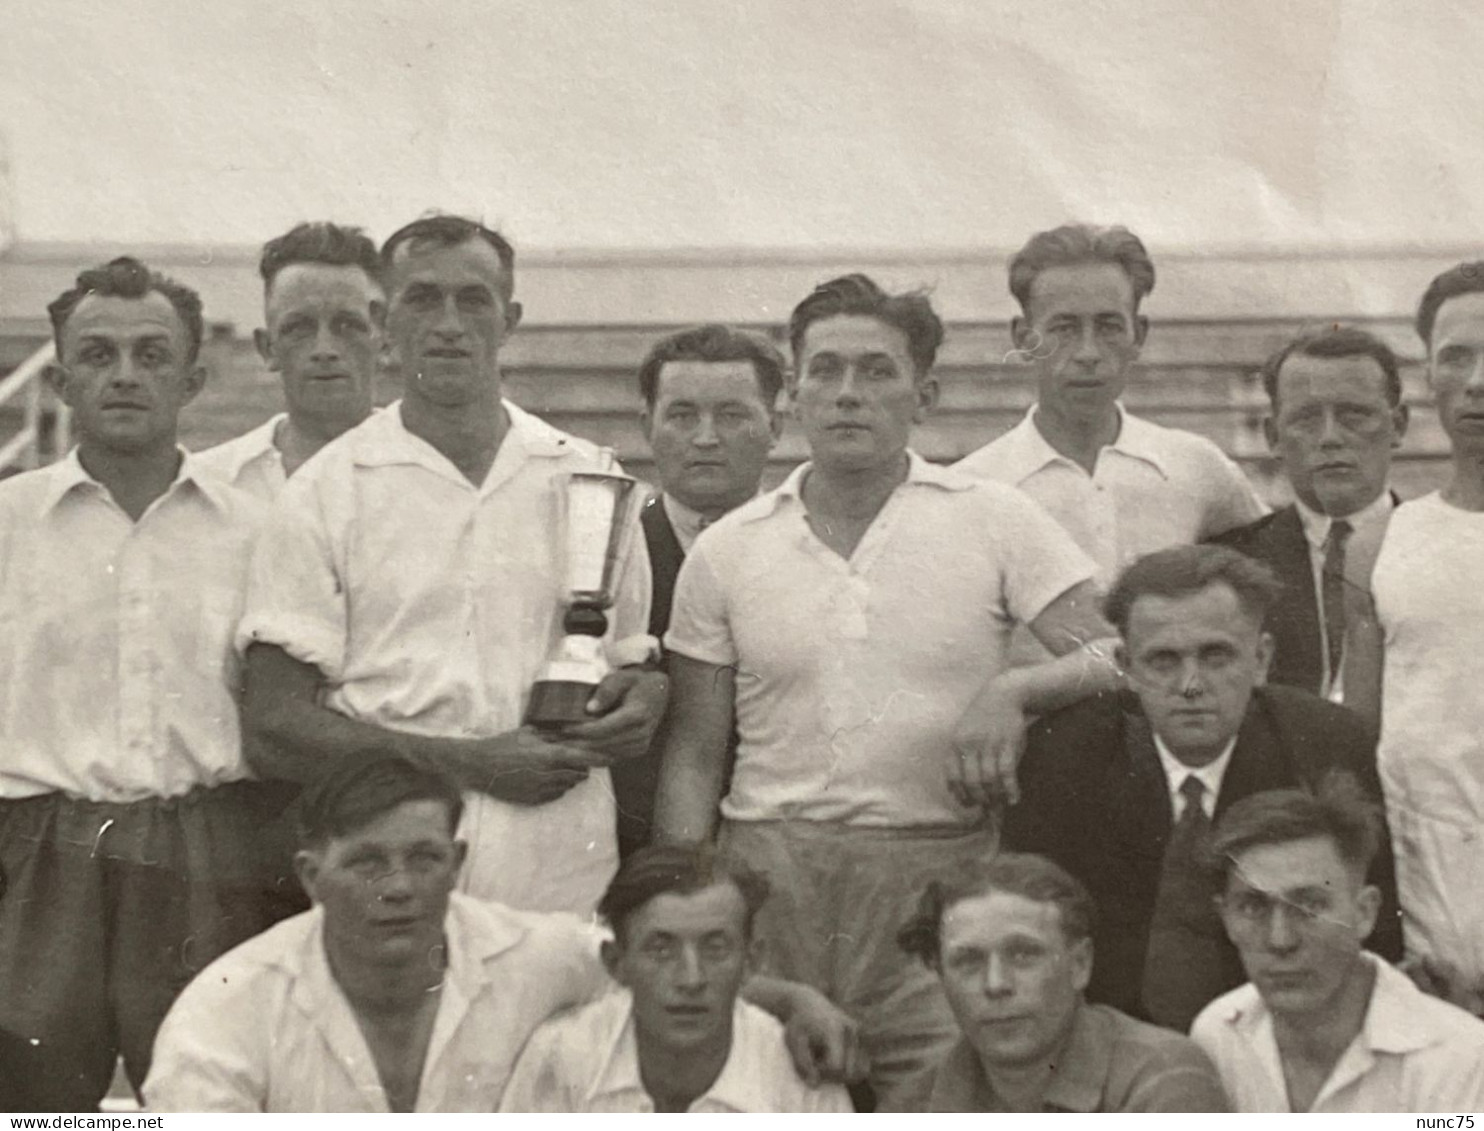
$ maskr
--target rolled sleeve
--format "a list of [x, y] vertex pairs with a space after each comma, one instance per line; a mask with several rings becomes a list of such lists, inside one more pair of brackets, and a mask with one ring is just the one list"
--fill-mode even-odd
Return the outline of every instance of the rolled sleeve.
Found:
[[1268, 509], [1239, 465], [1218, 450], [1212, 453], [1210, 502], [1199, 538], [1205, 540], [1252, 522], [1268, 513]]
[[1054, 519], [1026, 496], [1007, 490], [1003, 505], [1003, 516], [989, 533], [1004, 560], [1004, 597], [1006, 610], [1014, 621], [1028, 626], [1055, 600], [1074, 587], [1094, 577], [1096, 566]]
[[727, 612], [727, 605], [722, 586], [706, 553], [704, 542], [699, 541], [685, 560], [678, 575], [670, 626], [664, 640], [667, 650], [704, 662], [723, 666], [737, 663], [737, 651]]

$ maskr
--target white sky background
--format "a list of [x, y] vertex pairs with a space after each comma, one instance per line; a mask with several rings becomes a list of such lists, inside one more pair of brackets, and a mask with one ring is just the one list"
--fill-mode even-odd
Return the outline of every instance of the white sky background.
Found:
[[1465, 246], [1484, 240], [1484, 25], [1475, 0], [1118, 0], [486, 0], [0, 0], [0, 130], [9, 152], [11, 225], [23, 240], [255, 244], [302, 218], [363, 222], [377, 236], [434, 206], [495, 220], [525, 248], [1004, 248], [1067, 218], [1126, 222], [1155, 246], [1204, 249]]

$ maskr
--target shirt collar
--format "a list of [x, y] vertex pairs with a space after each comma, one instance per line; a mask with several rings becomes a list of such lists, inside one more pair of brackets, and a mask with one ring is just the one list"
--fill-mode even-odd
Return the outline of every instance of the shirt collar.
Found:
[[[1386, 520], [1395, 506], [1395, 501], [1390, 490], [1384, 490], [1373, 502], [1359, 511], [1342, 517], [1351, 524], [1353, 532], [1362, 532]], [[1313, 510], [1300, 500], [1295, 499], [1295, 504], [1308, 544], [1317, 550], [1322, 549], [1327, 541], [1334, 518]]]
[[1215, 759], [1198, 769], [1187, 766], [1172, 753], [1159, 736], [1151, 730], [1154, 744], [1167, 779], [1169, 791], [1173, 801], [1179, 797], [1181, 786], [1188, 776], [1195, 776], [1207, 790], [1203, 798], [1203, 806], [1209, 815], [1212, 811], [1226, 772], [1231, 760], [1237, 740], [1235, 735], [1229, 740], [1221, 754]]
[[287, 419], [287, 413], [278, 413], [261, 425], [251, 430], [238, 439], [232, 449], [233, 459], [228, 469], [228, 479], [233, 482], [246, 465], [267, 455], [271, 455], [281, 461], [282, 456], [274, 441], [279, 425]]
[[[1120, 402], [1114, 402], [1119, 421], [1118, 435], [1104, 448], [1149, 464], [1165, 478], [1169, 478], [1156, 426], [1128, 413]], [[1063, 462], [1075, 466], [1072, 461], [1057, 451], [1044, 437], [1034, 422], [1038, 407], [1033, 405], [1008, 437], [1018, 449], [1015, 462], [1023, 469], [1022, 479], [1052, 462]]]
[[[960, 491], [974, 489], [981, 482], [950, 466], [937, 465], [925, 459], [911, 449], [907, 449], [908, 471], [906, 478], [898, 489], [925, 486], [951, 491]], [[776, 489], [759, 497], [760, 507], [748, 513], [745, 520], [754, 521], [769, 516], [788, 503], [801, 503], [802, 486], [813, 466], [811, 460], [796, 467]]]
[[[1043, 1110], [1083, 1113], [1096, 1112], [1101, 1104], [1114, 1050], [1113, 1029], [1084, 1003], [1079, 1003], [1072, 1027], [1043, 1098]], [[999, 1110], [1001, 1104], [974, 1049], [966, 1040], [961, 1040], [944, 1061], [934, 1093], [936, 1110], [962, 1111], [975, 1110]]]
[[[693, 1108], [703, 1101], [741, 1113], [767, 1110], [768, 1098], [760, 1094], [759, 1087], [766, 1087], [766, 1081], [757, 1079], [756, 1065], [760, 1062], [750, 1047], [751, 1031], [744, 1017], [745, 1004], [739, 998], [733, 1006], [732, 1046], [720, 1074], [704, 1094], [691, 1102]], [[586, 1098], [591, 1101], [602, 1095], [647, 1094], [642, 1082], [634, 1027], [632, 995], [628, 989], [616, 988], [610, 992], [621, 1005], [623, 1020], [604, 1056], [602, 1066]]]
[[[360, 467], [379, 467], [409, 464], [443, 470], [449, 461], [429, 443], [406, 428], [402, 416], [402, 401], [398, 400], [382, 411], [374, 413], [352, 431], [357, 439], [353, 461]], [[574, 450], [573, 439], [503, 398], [501, 404], [507, 415], [509, 426], [500, 444], [501, 456], [508, 450], [520, 460], [528, 457], [559, 458]]]
[[715, 521], [709, 517], [687, 506], [668, 493], [662, 493], [661, 504], [674, 532], [683, 552], [688, 553], [701, 532]]
[[[74, 446], [64, 458], [54, 463], [47, 470], [52, 478], [41, 498], [41, 515], [46, 516], [68, 495], [79, 489], [108, 494], [107, 488], [89, 474], [80, 461], [79, 448]], [[220, 511], [229, 510], [228, 496], [232, 489], [212, 476], [200, 474], [197, 458], [183, 447], [176, 446], [182, 458], [174, 480], [160, 497], [164, 498], [181, 489], [183, 484], [190, 484], [207, 502]]]

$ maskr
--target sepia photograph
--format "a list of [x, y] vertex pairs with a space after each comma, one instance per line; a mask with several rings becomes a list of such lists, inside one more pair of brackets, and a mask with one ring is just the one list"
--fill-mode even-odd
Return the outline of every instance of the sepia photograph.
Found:
[[1465, 0], [1077, 0], [423, 0], [58, 1], [0, 8], [0, 1106], [13, 1128], [201, 1126], [200, 1113], [1379, 1112], [1464, 1131], [1484, 1112], [1484, 453], [1483, 17]]

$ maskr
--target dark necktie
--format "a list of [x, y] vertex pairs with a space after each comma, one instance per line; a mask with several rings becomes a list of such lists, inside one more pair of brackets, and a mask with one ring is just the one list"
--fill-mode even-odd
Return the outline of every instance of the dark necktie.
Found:
[[1195, 775], [1188, 775], [1178, 789], [1184, 804], [1166, 845], [1144, 964], [1142, 998], [1148, 1017], [1157, 1024], [1186, 1032], [1198, 1011], [1227, 988], [1223, 972], [1220, 922], [1212, 901], [1212, 889], [1204, 858], [1212, 826], [1201, 803], [1207, 789]]
[[1346, 544], [1353, 530], [1351, 524], [1344, 520], [1334, 520], [1324, 545], [1321, 592], [1324, 620], [1326, 651], [1331, 684], [1339, 677], [1346, 629], [1345, 594], [1345, 570]]

